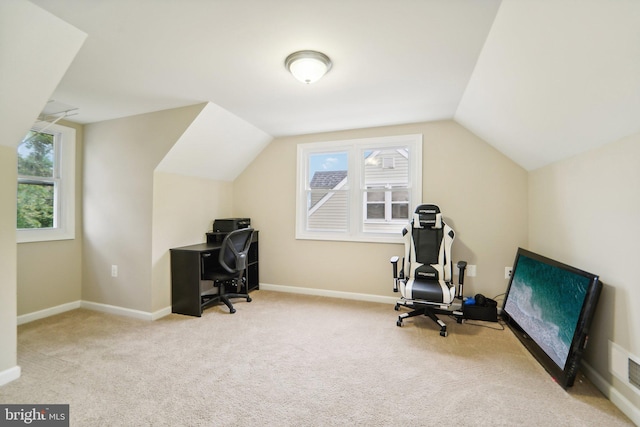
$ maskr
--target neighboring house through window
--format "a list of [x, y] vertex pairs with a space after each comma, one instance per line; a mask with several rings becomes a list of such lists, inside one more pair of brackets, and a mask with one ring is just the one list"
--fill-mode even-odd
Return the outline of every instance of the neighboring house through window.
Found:
[[18, 180], [17, 185], [17, 239], [19, 243], [24, 242], [71, 239], [75, 238], [75, 129], [63, 126], [50, 124], [46, 127], [34, 126], [18, 146], [17, 153]]
[[298, 182], [296, 238], [304, 239], [341, 240], [391, 242], [399, 241], [402, 229], [410, 219], [411, 206], [420, 202], [422, 190], [421, 181], [422, 135], [405, 135], [401, 136], [304, 144], [298, 145]]

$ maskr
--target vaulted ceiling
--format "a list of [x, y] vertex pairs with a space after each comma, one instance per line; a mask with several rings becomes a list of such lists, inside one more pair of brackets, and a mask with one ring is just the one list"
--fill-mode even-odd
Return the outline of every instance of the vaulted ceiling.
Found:
[[[212, 103], [237, 119], [273, 137], [445, 119], [456, 120], [522, 166], [530, 170], [640, 131], [640, 2], [633, 0], [323, 0], [121, 0], [99, 1], [75, 0], [30, 0], [34, 3], [89, 35], [51, 98], [79, 108], [79, 113], [70, 119], [83, 124], [204, 102]], [[298, 82], [284, 69], [284, 59], [289, 53], [305, 49], [320, 50], [332, 58], [333, 68], [322, 80], [310, 86]]]

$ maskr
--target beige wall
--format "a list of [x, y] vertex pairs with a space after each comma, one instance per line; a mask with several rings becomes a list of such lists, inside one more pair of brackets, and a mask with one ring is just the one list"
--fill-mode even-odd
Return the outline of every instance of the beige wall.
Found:
[[[82, 292], [82, 300], [147, 312], [152, 311], [152, 255], [153, 185], [155, 168], [168, 151], [203, 108], [204, 104], [134, 116], [92, 124], [85, 126], [83, 212], [84, 226]], [[118, 265], [118, 277], [111, 277], [111, 265]]]
[[384, 296], [393, 296], [390, 256], [403, 254], [402, 244], [388, 244], [295, 240], [296, 146], [300, 143], [419, 133], [423, 134], [423, 201], [440, 205], [447, 220], [457, 233], [453, 248], [455, 261], [463, 259], [477, 266], [477, 277], [466, 279], [467, 294], [484, 293], [492, 297], [505, 291], [504, 267], [512, 264], [517, 247], [527, 245], [527, 172], [477, 137], [453, 121], [434, 122], [281, 138], [274, 140], [234, 182], [234, 215], [251, 217], [253, 226], [260, 230], [260, 279], [262, 283]]
[[232, 183], [160, 172], [154, 172], [153, 199], [152, 288], [152, 312], [171, 306], [170, 248], [205, 242], [205, 231], [212, 231], [212, 219], [232, 216]]
[[640, 134], [636, 134], [581, 155], [531, 172], [529, 189], [530, 201], [529, 237], [531, 250], [599, 275], [604, 283], [604, 287], [594, 321], [585, 359], [602, 377], [625, 395], [636, 407], [640, 409], [640, 396], [609, 374], [610, 357], [608, 351], [609, 339], [640, 360], [640, 311], [638, 305], [640, 294], [637, 271], [640, 236]]
[[17, 161], [16, 148], [0, 145], [0, 350], [0, 380], [3, 372], [16, 366], [17, 362], [16, 344], [17, 324], [16, 291], [16, 266], [17, 260], [16, 237], [16, 199]]
[[82, 235], [82, 168], [83, 126], [61, 120], [58, 124], [76, 129], [75, 220], [75, 239], [71, 240], [25, 243], [18, 244], [17, 281], [18, 316], [35, 312], [52, 307], [81, 300]]

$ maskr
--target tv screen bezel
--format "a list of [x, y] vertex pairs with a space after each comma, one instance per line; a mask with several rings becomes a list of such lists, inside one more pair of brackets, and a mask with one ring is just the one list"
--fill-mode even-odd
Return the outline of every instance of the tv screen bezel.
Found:
[[[602, 287], [599, 276], [568, 265], [522, 248], [518, 248], [513, 265], [512, 272], [502, 306], [501, 317], [528, 350], [548, 372], [556, 382], [566, 389], [573, 385], [582, 354], [587, 344], [589, 330]], [[522, 255], [536, 261], [562, 269], [589, 279], [589, 283], [579, 316], [576, 322], [576, 327], [564, 368], [558, 365], [509, 313], [506, 308], [513, 280], [516, 277], [518, 262]]]

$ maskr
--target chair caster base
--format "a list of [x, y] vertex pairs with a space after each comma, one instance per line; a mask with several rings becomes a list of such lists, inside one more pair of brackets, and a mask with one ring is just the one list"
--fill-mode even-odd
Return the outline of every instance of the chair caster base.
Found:
[[252, 298], [251, 297], [247, 297], [246, 300], [247, 302], [251, 302], [252, 300]]
[[235, 308], [231, 308], [230, 310], [230, 314], [232, 314], [236, 312], [236, 309]]
[[401, 320], [397, 320], [396, 324], [398, 327], [402, 327], [403, 324]]

